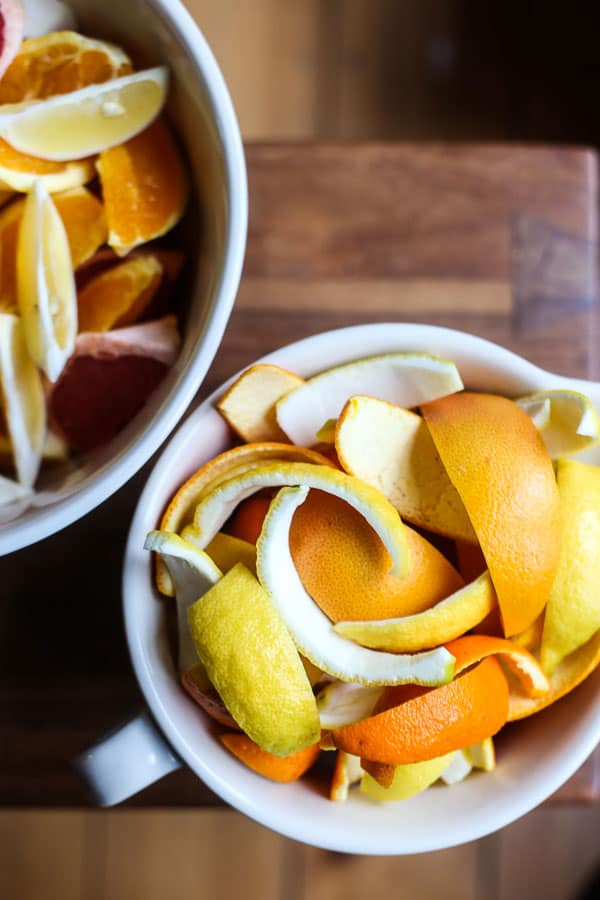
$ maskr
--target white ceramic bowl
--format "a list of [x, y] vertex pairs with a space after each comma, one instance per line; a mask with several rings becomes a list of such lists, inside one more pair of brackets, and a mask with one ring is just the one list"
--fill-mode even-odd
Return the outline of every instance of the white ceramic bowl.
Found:
[[[171, 440], [147, 482], [132, 523], [124, 563], [123, 588], [127, 635], [135, 671], [153, 716], [176, 753], [225, 801], [268, 827], [300, 841], [335, 850], [367, 854], [404, 854], [435, 850], [475, 839], [506, 825], [539, 804], [561, 786], [582, 763], [600, 740], [600, 669], [569, 696], [535, 717], [508, 727], [498, 741], [498, 767], [492, 774], [479, 773], [450, 788], [436, 787], [406, 802], [376, 805], [354, 791], [348, 803], [332, 803], [309, 777], [288, 786], [272, 783], [250, 771], [224, 750], [214, 736], [208, 719], [180, 688], [168, 645], [165, 626], [166, 603], [153, 589], [150, 554], [142, 549], [146, 532], [156, 527], [164, 506], [179, 484], [207, 460], [231, 445], [231, 433], [212, 405], [220, 390], [199, 407]], [[600, 386], [566, 379], [544, 372], [497, 345], [460, 332], [423, 325], [375, 324], [320, 334], [279, 350], [264, 359], [306, 376], [355, 358], [392, 351], [425, 351], [455, 360], [467, 387], [509, 395], [569, 385], [589, 393], [600, 407]], [[109, 768], [99, 773], [96, 760], [90, 755], [91, 774], [105, 801], [113, 803], [161, 772], [140, 774], [143, 755], [121, 746], [115, 749]], [[154, 766], [161, 738], [154, 735], [148, 756]], [[136, 785], [126, 771], [129, 764], [139, 776]], [[115, 787], [115, 769], [119, 768], [123, 783]], [[178, 764], [172, 756], [162, 772]]]
[[194, 275], [183, 323], [183, 345], [176, 364], [139, 414], [112, 442], [87, 456], [76, 469], [56, 469], [43, 473], [42, 489], [45, 505], [30, 507], [22, 515], [0, 526], [0, 555], [22, 548], [57, 531], [96, 507], [139, 470], [179, 421], [199, 387], [218, 348], [235, 299], [243, 261], [247, 226], [247, 185], [243, 150], [237, 122], [227, 89], [213, 55], [190, 15], [177, 0], [68, 0], [83, 33], [111, 40], [125, 47], [139, 67], [167, 63], [171, 73], [168, 112], [186, 152], [191, 172], [193, 198], [185, 248], [196, 255]]

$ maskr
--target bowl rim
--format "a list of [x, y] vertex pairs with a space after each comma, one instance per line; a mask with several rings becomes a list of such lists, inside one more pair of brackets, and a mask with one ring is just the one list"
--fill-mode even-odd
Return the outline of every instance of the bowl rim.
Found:
[[[330, 835], [315, 822], [313, 834], [308, 834], [305, 827], [279, 810], [260, 807], [245, 795], [240, 787], [248, 773], [244, 772], [237, 783], [230, 783], [208, 765], [200, 752], [189, 745], [173, 720], [155, 680], [155, 676], [137, 627], [135, 604], [140, 594], [139, 577], [147, 578], [148, 563], [140, 570], [139, 550], [145, 536], [145, 513], [164, 471], [174, 464], [179, 450], [215, 401], [238, 376], [239, 372], [227, 380], [199, 405], [171, 438], [155, 465], [140, 495], [131, 523], [124, 556], [122, 580], [123, 607], [126, 635], [134, 672], [149, 707], [163, 734], [182, 759], [207, 786], [232, 806], [258, 822], [287, 837], [329, 850], [372, 855], [401, 855], [440, 850], [481, 838], [513, 822], [543, 802], [567, 781], [589, 756], [600, 740], [600, 701], [592, 709], [585, 733], [549, 772], [533, 773], [531, 785], [519, 795], [513, 790], [510, 803], [505, 799], [501, 810], [478, 810], [480, 817], [454, 832], [449, 828], [443, 839], [433, 838], [426, 844], [407, 840], [404, 846], [397, 846], [391, 836], [386, 840], [347, 836], [342, 840]], [[509, 366], [517, 379], [532, 383], [531, 389], [558, 388], [574, 381], [545, 371], [504, 347], [466, 332], [424, 324], [396, 323], [359, 325], [323, 332], [283, 346], [250, 364], [266, 362], [282, 365], [302, 375], [314, 374], [324, 368], [339, 364], [340, 360], [331, 363], [323, 350], [325, 345], [344, 344], [355, 337], [357, 349], [353, 359], [376, 354], [363, 352], [363, 335], [379, 336], [383, 344], [390, 344], [395, 335], [399, 335], [398, 350], [410, 352], [419, 349], [434, 353], [432, 346], [453, 344], [491, 368], [497, 365], [499, 374]], [[302, 368], [291, 363], [302, 359], [309, 348], [319, 362], [316, 366]], [[149, 589], [158, 597], [153, 584]], [[352, 361], [346, 352], [345, 361]], [[587, 383], [579, 380], [580, 388]]]
[[0, 530], [0, 556], [25, 548], [65, 528], [98, 506], [134, 476], [166, 439], [182, 417], [202, 382], [219, 347], [232, 311], [240, 280], [246, 246], [248, 215], [248, 191], [246, 166], [241, 134], [230, 94], [218, 64], [207, 42], [195, 21], [179, 0], [145, 0], [173, 32], [204, 85], [222, 155], [226, 189], [227, 210], [223, 269], [215, 294], [215, 300], [202, 335], [202, 346], [198, 348], [199, 338], [192, 353], [192, 359], [163, 403], [159, 413], [118, 457], [103, 465], [88, 484], [50, 505], [37, 508], [32, 519], [20, 522], [16, 519], [5, 524]]

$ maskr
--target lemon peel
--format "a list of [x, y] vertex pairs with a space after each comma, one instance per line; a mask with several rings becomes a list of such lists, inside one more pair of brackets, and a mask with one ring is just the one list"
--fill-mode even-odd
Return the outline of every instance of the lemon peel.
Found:
[[0, 316], [0, 391], [3, 411], [11, 444], [18, 481], [27, 488], [33, 487], [39, 469], [46, 433], [46, 407], [43, 388], [40, 375], [28, 353], [23, 326], [20, 318], [3, 312]]
[[557, 466], [557, 480], [561, 502], [561, 526], [562, 530], [561, 551], [557, 574], [546, 606], [540, 652], [541, 665], [547, 675], [552, 675], [562, 660], [588, 641], [600, 627], [600, 468], [578, 461], [560, 459]]
[[426, 424], [419, 415], [394, 404], [368, 396], [356, 395], [348, 400], [338, 420], [335, 437], [335, 446], [340, 463], [345, 470], [380, 490], [406, 520], [432, 531], [471, 543], [477, 543], [477, 539], [465, 507], [445, 469]]
[[340, 727], [358, 721], [371, 715], [376, 704], [383, 692], [383, 687], [377, 686], [367, 686], [345, 682], [336, 681], [328, 684], [320, 690], [316, 697], [320, 720], [322, 729], [330, 729]]
[[168, 569], [175, 587], [179, 640], [178, 663], [179, 672], [182, 673], [198, 663], [198, 656], [190, 634], [187, 615], [189, 607], [201, 597], [221, 579], [222, 572], [208, 555], [176, 534], [170, 532], [154, 530], [148, 533], [143, 548], [158, 553]]
[[147, 127], [159, 114], [166, 100], [168, 81], [168, 70], [166, 66], [159, 66], [62, 94], [57, 94], [45, 99], [0, 107], [0, 137], [20, 152], [51, 161], [69, 161], [89, 156], [125, 142]]
[[408, 572], [410, 563], [408, 542], [401, 520], [397, 512], [385, 497], [369, 485], [334, 468], [307, 463], [287, 463], [275, 462], [256, 466], [248, 471], [221, 484], [198, 503], [194, 517], [194, 525], [197, 531], [198, 546], [205, 547], [220, 529], [240, 502], [265, 487], [303, 486], [320, 489], [345, 501], [362, 514], [382, 541], [393, 562], [392, 574], [402, 577]]
[[551, 458], [555, 459], [584, 451], [600, 443], [600, 419], [590, 399], [582, 393], [568, 390], [548, 390], [531, 394], [516, 400], [517, 404], [525, 410], [539, 430]]
[[308, 678], [288, 630], [266, 592], [243, 564], [239, 563], [189, 609], [188, 618], [194, 643], [211, 681], [234, 719], [247, 735], [262, 748], [278, 756], [286, 756], [318, 742], [320, 737], [320, 727], [316, 703]]
[[473, 768], [478, 768], [484, 771], [492, 771], [496, 766], [494, 742], [492, 737], [488, 737], [480, 742], [466, 747], [463, 751]]
[[435, 782], [449, 766], [454, 756], [454, 751], [442, 756], [429, 760], [401, 765], [395, 767], [392, 783], [389, 787], [383, 787], [367, 773], [362, 776], [360, 788], [362, 792], [374, 800], [381, 802], [393, 802], [405, 800], [423, 791]]
[[77, 302], [75, 282], [67, 234], [58, 210], [41, 181], [36, 180], [33, 191], [27, 196], [19, 229], [17, 252], [17, 296], [29, 352], [33, 360], [53, 383], [57, 380], [74, 349], [77, 332]]
[[365, 358], [330, 369], [311, 378], [277, 402], [277, 419], [280, 426], [294, 444], [309, 446], [314, 443], [317, 431], [328, 419], [337, 418], [348, 398], [358, 393], [366, 394], [407, 407], [412, 407], [463, 389], [463, 384], [454, 362], [424, 353], [390, 353]]
[[285, 440], [286, 436], [277, 423], [275, 405], [282, 397], [303, 383], [303, 379], [291, 372], [276, 365], [260, 363], [246, 369], [229, 388], [217, 403], [217, 408], [237, 434], [246, 442], [278, 441]]
[[452, 677], [454, 669], [454, 658], [444, 647], [414, 655], [399, 655], [380, 652], [361, 647], [335, 633], [329, 620], [310, 597], [304, 588], [296, 570], [289, 547], [289, 532], [294, 513], [306, 498], [309, 488], [305, 486], [283, 488], [271, 503], [257, 545], [257, 570], [260, 582], [267, 591], [289, 629], [300, 652], [322, 670], [341, 680], [367, 685], [386, 685], [409, 683], [436, 685], [448, 682]]
[[464, 750], [457, 750], [454, 753], [446, 769], [441, 773], [440, 778], [446, 785], [450, 786], [461, 782], [469, 775], [472, 770], [473, 766]]
[[337, 633], [365, 647], [393, 652], [415, 652], [438, 646], [460, 636], [481, 622], [498, 604], [490, 577], [487, 571], [474, 581], [428, 609], [418, 614], [396, 618], [367, 621], [346, 621], [335, 624], [334, 629]]
[[343, 802], [347, 800], [350, 786], [360, 781], [364, 771], [361, 765], [359, 757], [344, 751], [338, 750], [336, 756], [336, 761], [331, 783], [329, 796], [330, 800], [337, 802]]

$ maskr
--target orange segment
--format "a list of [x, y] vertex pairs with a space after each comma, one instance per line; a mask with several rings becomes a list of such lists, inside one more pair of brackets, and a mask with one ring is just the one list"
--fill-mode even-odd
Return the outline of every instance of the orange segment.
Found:
[[143, 313], [155, 295], [161, 283], [163, 272], [162, 264], [152, 255], [140, 255], [111, 268], [92, 279], [78, 295], [78, 319], [80, 332], [100, 332], [133, 324]]
[[295, 513], [290, 532], [290, 547], [295, 566], [304, 586], [315, 602], [333, 622], [385, 619], [414, 614], [423, 611], [463, 586], [462, 578], [440, 552], [414, 530], [405, 526], [411, 557], [411, 569], [406, 577], [398, 578], [389, 574], [392, 564], [391, 559], [379, 538], [361, 515], [341, 499], [314, 489]]
[[510, 640], [482, 635], [467, 635], [445, 644], [446, 648], [456, 659], [455, 673], [460, 673], [470, 666], [492, 655], [501, 655], [502, 661], [519, 680], [523, 689], [528, 696], [537, 697], [544, 695], [549, 690], [550, 685], [541, 667], [533, 655], [525, 648]]
[[[102, 203], [89, 191], [84, 186], [53, 195], [53, 201], [65, 227], [74, 269], [89, 259], [106, 239], [107, 235], [106, 225]], [[15, 308], [17, 303], [16, 282], [16, 259], [17, 237], [25, 203], [25, 199], [18, 199], [0, 212], [0, 302], [5, 309]]]
[[12, 103], [43, 98], [76, 90], [93, 83], [101, 83], [113, 78], [128, 74], [133, 71], [130, 60], [120, 48], [105, 42], [88, 38], [71, 31], [61, 31], [23, 41], [20, 50], [0, 81], [0, 104]]
[[32, 189], [34, 180], [40, 178], [49, 192], [53, 193], [84, 184], [93, 179], [95, 173], [93, 164], [90, 159], [83, 159], [70, 162], [56, 162], [40, 159], [18, 151], [0, 137], [0, 190], [10, 189], [15, 191], [28, 192]]
[[537, 617], [547, 601], [557, 569], [560, 547], [560, 500], [551, 460], [540, 435], [528, 415], [511, 400], [486, 394], [460, 393], [423, 405], [422, 411], [441, 459], [466, 508], [485, 557], [497, 593], [506, 637], [516, 634], [527, 628]]
[[243, 763], [256, 772], [270, 779], [278, 782], [287, 783], [297, 780], [315, 763], [320, 751], [319, 744], [312, 745], [286, 757], [279, 757], [261, 748], [244, 734], [238, 733], [220, 735], [224, 746]]
[[331, 739], [336, 747], [363, 758], [391, 765], [399, 765], [431, 759], [479, 742], [497, 733], [507, 720], [509, 696], [507, 680], [499, 664], [493, 657], [488, 657], [447, 684], [433, 690], [412, 685], [387, 688], [380, 705], [388, 708], [366, 719], [331, 732]]
[[183, 213], [188, 193], [187, 182], [181, 157], [165, 121], [158, 120], [128, 142], [100, 153], [97, 165], [101, 180], [109, 230], [109, 243], [119, 255], [125, 255], [134, 247], [165, 234], [178, 222]]

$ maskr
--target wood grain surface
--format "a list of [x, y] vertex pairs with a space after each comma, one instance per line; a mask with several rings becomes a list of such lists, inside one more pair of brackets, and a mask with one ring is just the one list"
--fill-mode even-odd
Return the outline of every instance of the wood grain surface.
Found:
[[[381, 144], [251, 144], [247, 146], [251, 204], [247, 259], [241, 288], [228, 330], [198, 399], [246, 364], [283, 344], [321, 330], [370, 321], [419, 321], [455, 327], [498, 341], [543, 366], [571, 375], [599, 378], [597, 299], [597, 157], [590, 151], [548, 147]], [[151, 462], [116, 496], [76, 524], [40, 544], [0, 560], [0, 802], [7, 805], [86, 805], [90, 802], [69, 764], [72, 757], [143, 705], [126, 651], [120, 607], [120, 566], [129, 522]], [[131, 806], [211, 805], [218, 802], [192, 773], [181, 769], [130, 801]], [[600, 800], [600, 756], [598, 752], [560, 793], [563, 799]]]

